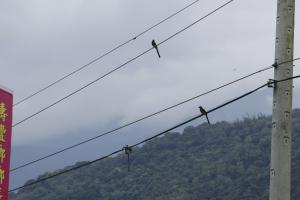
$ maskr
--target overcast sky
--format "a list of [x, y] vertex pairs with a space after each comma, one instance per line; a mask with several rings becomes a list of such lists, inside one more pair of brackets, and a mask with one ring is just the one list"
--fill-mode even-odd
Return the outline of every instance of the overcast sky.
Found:
[[[125, 67], [70, 98], [13, 129], [13, 148], [24, 146], [29, 148], [38, 147], [48, 143], [50, 152], [63, 147], [60, 145], [75, 142], [79, 139], [91, 137], [100, 132], [113, 128], [169, 106], [272, 64], [274, 59], [274, 49], [276, 6], [275, 0], [236, 0], [224, 9], [170, 40], [159, 47], [161, 58], [153, 50]], [[193, 1], [183, 0], [148, 1], [144, 0], [27, 0], [0, 0], [0, 63], [1, 75], [0, 84], [14, 91], [15, 102], [27, 96], [85, 64], [121, 43], [133, 37]], [[198, 19], [225, 2], [224, 0], [200, 0], [197, 4], [134, 41], [77, 74], [24, 103], [14, 107], [14, 123], [19, 121], [95, 79], [151, 47], [151, 40], [155, 39], [158, 43]], [[274, 75], [271, 70], [227, 88], [204, 97], [136, 126], [117, 139], [111, 139], [110, 143], [121, 145], [131, 141], [127, 138], [142, 138], [156, 131], [164, 129], [197, 114], [199, 104], [209, 109], [264, 83]], [[212, 121], [233, 120], [244, 116], [262, 113], [271, 114], [272, 93], [266, 89], [255, 96], [212, 115]], [[295, 57], [300, 57], [300, 40], [295, 37]], [[294, 89], [295, 97], [300, 97], [299, 88], [300, 81], [296, 80]], [[295, 36], [299, 34], [299, 15], [296, 15], [296, 27]], [[299, 63], [296, 63], [294, 75], [300, 75]], [[34, 157], [30, 154], [21, 158], [28, 161]], [[294, 99], [294, 107], [300, 107], [300, 102]], [[52, 141], [62, 140], [60, 144]], [[136, 135], [129, 135], [132, 130]], [[147, 130], [144, 134], [141, 130]], [[106, 150], [102, 147], [101, 152]]]

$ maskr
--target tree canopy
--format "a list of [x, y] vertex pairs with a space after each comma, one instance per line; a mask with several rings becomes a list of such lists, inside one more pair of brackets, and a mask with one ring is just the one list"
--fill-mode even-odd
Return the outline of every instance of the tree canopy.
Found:
[[[232, 123], [226, 122], [219, 122], [210, 126], [206, 123], [194, 127], [190, 126], [185, 128], [183, 133], [169, 133], [153, 140], [138, 148], [134, 148], [131, 154], [131, 164], [130, 171], [127, 170], [127, 158], [125, 154], [121, 154], [115, 157], [104, 160], [85, 168], [68, 173], [49, 180], [20, 190], [16, 193], [10, 194], [10, 200], [143, 200], [219, 200], [231, 200], [235, 199], [244, 200], [263, 200], [268, 199], [269, 175], [271, 128], [271, 117], [263, 116], [245, 118]], [[300, 147], [300, 109], [294, 110], [292, 166], [292, 199], [299, 199], [300, 193]], [[50, 172], [39, 176], [37, 180], [50, 175], [57, 172]]]

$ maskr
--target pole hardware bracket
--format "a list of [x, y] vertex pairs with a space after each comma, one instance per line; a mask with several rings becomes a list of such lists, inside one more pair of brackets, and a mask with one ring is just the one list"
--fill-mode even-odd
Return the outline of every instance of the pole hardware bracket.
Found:
[[130, 154], [132, 151], [132, 147], [127, 145], [123, 148], [125, 152], [125, 153], [127, 156], [128, 169], [128, 173], [130, 170]]
[[267, 87], [270, 88], [274, 88], [277, 81], [273, 79], [269, 79], [267, 83]]
[[271, 65], [275, 68], [279, 67], [278, 66], [278, 64], [276, 60], [274, 64]]

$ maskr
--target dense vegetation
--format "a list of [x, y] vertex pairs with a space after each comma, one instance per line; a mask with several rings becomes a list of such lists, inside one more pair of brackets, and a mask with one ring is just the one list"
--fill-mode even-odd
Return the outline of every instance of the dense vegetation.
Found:
[[[260, 116], [253, 118], [248, 118], [232, 123], [220, 122], [213, 125], [203, 124], [196, 127], [187, 127], [182, 134], [176, 133], [171, 133], [147, 143], [142, 147], [134, 150], [131, 156], [132, 161], [130, 173], [127, 169], [126, 155], [120, 155], [95, 164], [87, 168], [72, 172], [40, 184], [20, 190], [17, 194], [11, 194], [11, 200], [202, 200], [213, 199], [232, 200], [253, 200], [268, 199], [269, 169], [271, 122], [271, 117]], [[294, 110], [293, 165], [293, 183], [292, 200], [300, 199], [300, 147], [300, 110]], [[40, 176], [39, 178], [45, 177], [50, 173]]]

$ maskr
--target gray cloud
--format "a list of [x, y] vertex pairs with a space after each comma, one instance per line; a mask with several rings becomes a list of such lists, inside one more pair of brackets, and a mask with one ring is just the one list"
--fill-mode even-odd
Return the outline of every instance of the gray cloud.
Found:
[[[103, 127], [112, 120], [121, 119], [120, 123], [132, 120], [144, 113], [178, 102], [183, 97], [188, 97], [258, 69], [262, 66], [269, 65], [273, 59], [275, 26], [274, 21], [276, 12], [274, 3], [270, 1], [259, 2], [253, 1], [237, 1], [220, 12], [188, 30], [160, 47], [163, 59], [157, 59], [155, 52], [150, 53], [108, 78], [94, 85], [63, 103], [14, 129], [14, 144], [30, 143], [50, 138], [56, 135], [74, 131], [81, 127], [99, 126]], [[15, 1], [3, 1], [1, 8], [1, 26], [5, 27], [0, 37], [4, 45], [0, 47], [2, 64], [5, 77], [2, 84], [12, 88], [15, 92], [15, 99], [20, 99], [90, 60], [118, 43], [131, 37], [188, 3], [168, 1], [160, 2], [138, 1], [88, 1], [38, 1], [32, 0], [27, 2]], [[162, 40], [211, 10], [224, 1], [203, 1], [186, 12], [181, 14], [137, 41], [95, 64], [88, 69], [68, 80], [60, 84], [28, 102], [15, 108], [15, 121], [19, 120], [67, 94], [144, 50], [150, 48], [150, 42], [154, 37], [158, 42]], [[243, 83], [238, 86], [218, 94], [220, 98], [208, 97], [201, 101], [210, 106], [217, 103], [219, 99], [225, 99], [233, 95], [264, 82], [273, 73], [266, 73]]]

